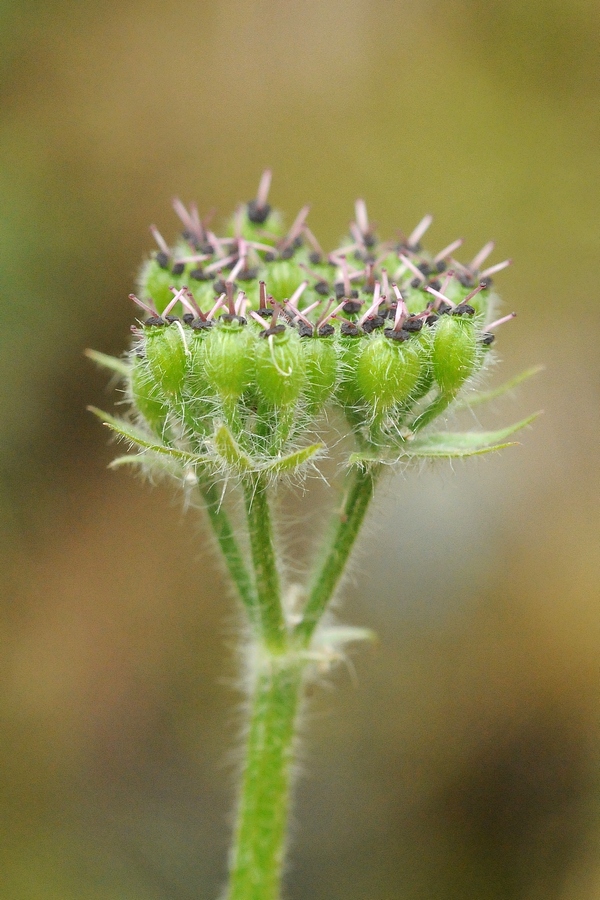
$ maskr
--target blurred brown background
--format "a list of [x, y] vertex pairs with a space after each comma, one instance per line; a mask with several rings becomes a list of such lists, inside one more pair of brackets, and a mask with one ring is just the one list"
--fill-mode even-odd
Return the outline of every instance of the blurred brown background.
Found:
[[133, 311], [127, 298], [153, 222], [171, 239], [177, 226], [169, 202], [174, 193], [225, 214], [253, 193], [263, 167], [275, 169], [273, 200], [291, 218], [301, 203], [312, 202], [311, 225], [329, 247], [347, 227], [355, 197], [364, 195], [383, 235], [412, 227], [426, 211], [436, 214], [428, 245], [437, 248], [463, 234], [467, 259], [491, 236], [498, 242], [493, 262], [512, 255], [516, 265], [497, 279], [508, 309], [519, 311], [498, 342], [504, 361], [495, 381], [542, 361], [546, 372], [480, 416], [485, 426], [498, 426], [543, 406], [546, 412], [516, 448], [488, 458], [389, 480], [375, 513], [345, 603], [344, 620], [377, 628], [381, 644], [354, 657], [358, 684], [342, 668], [312, 703], [287, 891], [290, 900], [401, 900], [477, 898], [586, 900], [600, 893], [600, 622], [598, 526], [598, 331], [600, 6], [593, 0], [351, 0], [75, 3], [0, 0], [0, 246], [0, 373], [1, 785], [0, 896], [14, 900], [186, 900], [216, 897], [223, 883], [234, 777], [229, 752], [237, 737], [233, 605], [196, 516], [185, 516], [167, 491], [106, 470], [114, 449], [84, 406], [112, 404], [105, 377], [81, 356], [86, 345], [117, 354], [126, 347]]

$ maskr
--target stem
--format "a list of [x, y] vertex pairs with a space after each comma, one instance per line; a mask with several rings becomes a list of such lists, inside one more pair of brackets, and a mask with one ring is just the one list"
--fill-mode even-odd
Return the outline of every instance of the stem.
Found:
[[255, 575], [258, 604], [257, 609], [262, 637], [265, 643], [272, 651], [281, 653], [285, 649], [287, 636], [283, 614], [280, 586], [273, 541], [271, 518], [268, 500], [267, 478], [260, 475], [253, 475], [244, 480], [248, 527], [252, 559]]
[[313, 579], [302, 621], [298, 625], [295, 632], [303, 645], [307, 645], [343, 573], [373, 494], [375, 484], [382, 467], [381, 464], [369, 467], [356, 467], [335, 524], [324, 561]]
[[432, 401], [414, 421], [409, 427], [414, 434], [434, 419], [439, 415], [452, 403], [455, 398], [455, 394], [445, 394], [440, 393]]
[[[365, 468], [357, 468], [345, 496], [344, 501], [332, 534], [324, 561], [313, 579], [302, 621], [298, 625], [295, 630], [296, 635], [304, 646], [308, 644], [333, 594], [347, 563], [371, 499], [377, 479], [382, 469], [381, 464]], [[412, 424], [411, 429], [414, 433], [422, 428], [441, 413], [454, 399], [453, 395], [439, 394]], [[359, 429], [355, 427], [355, 432], [360, 446], [364, 445]]]
[[230, 575], [253, 624], [258, 624], [257, 600], [255, 591], [232, 527], [229, 518], [223, 508], [221, 492], [213, 482], [199, 480], [199, 487], [205, 502], [207, 512], [216, 538], [218, 542]]
[[303, 665], [297, 657], [276, 657], [266, 658], [256, 673], [242, 789], [230, 865], [230, 879], [227, 900], [275, 900], [279, 897], [290, 796], [290, 782], [295, 726], [301, 694]]

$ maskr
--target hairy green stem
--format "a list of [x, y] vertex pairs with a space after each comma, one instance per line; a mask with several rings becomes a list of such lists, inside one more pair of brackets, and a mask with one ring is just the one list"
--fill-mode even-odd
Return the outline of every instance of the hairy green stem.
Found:
[[455, 398], [455, 394], [449, 394], [439, 393], [413, 422], [409, 428], [414, 434], [428, 424], [448, 408]]
[[199, 489], [204, 499], [206, 508], [212, 528], [221, 550], [229, 573], [236, 587], [252, 623], [258, 626], [258, 606], [256, 593], [228, 516], [223, 508], [222, 495], [217, 485], [211, 481], [199, 479]]
[[286, 631], [283, 610], [279, 577], [273, 540], [273, 534], [268, 496], [268, 482], [264, 476], [255, 475], [246, 477], [244, 484], [248, 529], [258, 602], [258, 615], [262, 640], [274, 652], [282, 653], [286, 646]]
[[243, 779], [230, 862], [230, 879], [226, 900], [279, 900], [290, 799], [290, 786], [297, 715], [302, 695], [303, 673], [306, 664], [300, 649], [307, 645], [343, 573], [369, 504], [381, 466], [355, 467], [334, 527], [327, 553], [313, 580], [303, 619], [291, 637], [286, 629], [274, 546], [266, 478], [256, 475], [246, 478], [244, 484], [249, 538], [255, 579], [258, 626], [254, 648], [256, 654], [252, 700]]
[[304, 663], [296, 657], [268, 656], [259, 663], [255, 679], [242, 788], [230, 862], [230, 877], [227, 900], [279, 900], [290, 797], [290, 786], [295, 726], [301, 695]]
[[341, 510], [337, 513], [325, 556], [313, 579], [309, 592], [302, 621], [296, 626], [295, 635], [304, 646], [308, 644], [336, 588], [345, 568], [374, 492], [374, 487], [382, 466], [376, 465], [367, 467], [356, 466], [342, 504]]

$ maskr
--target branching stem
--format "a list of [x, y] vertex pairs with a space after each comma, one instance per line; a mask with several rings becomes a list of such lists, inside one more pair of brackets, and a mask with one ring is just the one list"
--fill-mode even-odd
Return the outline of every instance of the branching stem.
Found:
[[295, 635], [304, 647], [308, 644], [339, 582], [349, 558], [373, 494], [376, 481], [382, 468], [381, 464], [365, 467], [355, 466], [340, 510], [336, 515], [325, 555], [312, 580], [302, 621], [296, 626]]
[[455, 394], [443, 393], [439, 393], [431, 402], [420, 414], [409, 427], [412, 432], [416, 433], [436, 418], [449, 407], [455, 398]]
[[303, 654], [342, 576], [368, 507], [381, 466], [354, 467], [341, 508], [336, 515], [326, 553], [313, 578], [303, 618], [292, 634], [286, 628], [273, 535], [267, 478], [254, 474], [243, 481], [254, 586], [246, 568], [229, 521], [221, 507], [216, 486], [202, 485], [210, 520], [253, 627], [250, 650], [253, 669], [251, 707], [242, 784], [230, 862], [230, 877], [226, 900], [279, 900], [290, 799], [294, 739], [298, 712], [302, 699], [303, 675], [307, 660]]
[[253, 679], [250, 718], [240, 799], [230, 860], [230, 875], [227, 900], [279, 900], [288, 815], [296, 722], [302, 698], [303, 674], [306, 664], [301, 651], [309, 642], [344, 570], [369, 504], [380, 466], [354, 469], [340, 512], [337, 515], [327, 552], [314, 577], [303, 620], [292, 635], [286, 628], [274, 545], [266, 478], [257, 474], [245, 479], [244, 486], [248, 530], [255, 587], [252, 582], [227, 516], [222, 509], [218, 489], [213, 485], [201, 485], [211, 523], [252, 624]]
[[244, 488], [249, 538], [256, 585], [259, 624], [262, 641], [273, 653], [282, 653], [286, 648], [286, 633], [282, 602], [279, 576], [273, 539], [273, 533], [268, 496], [268, 481], [264, 475], [252, 475], [244, 479]]
[[221, 550], [229, 573], [252, 622], [258, 627], [258, 604], [255, 590], [228, 516], [223, 508], [221, 492], [216, 484], [207, 480], [199, 479], [199, 488], [205, 502], [206, 508], [212, 528]]

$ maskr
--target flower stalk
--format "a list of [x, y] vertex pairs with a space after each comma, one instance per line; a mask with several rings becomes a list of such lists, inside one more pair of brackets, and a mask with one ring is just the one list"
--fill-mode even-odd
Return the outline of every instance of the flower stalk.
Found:
[[302, 618], [296, 627], [295, 634], [304, 646], [308, 646], [347, 566], [350, 556], [374, 493], [375, 486], [382, 467], [368, 465], [363, 467], [357, 466], [350, 477], [348, 486], [339, 512], [335, 515], [329, 540], [326, 544], [326, 553], [320, 565], [318, 565], [309, 588], [308, 597]]
[[[515, 314], [491, 320], [498, 301], [490, 279], [510, 262], [480, 269], [495, 246], [488, 242], [467, 266], [452, 257], [463, 242], [456, 239], [435, 255], [422, 251], [420, 243], [432, 220], [428, 215], [401, 241], [380, 241], [369, 220], [364, 200], [356, 201], [355, 219], [343, 244], [326, 256], [306, 223], [309, 207], [303, 207], [287, 233], [268, 201], [271, 173], [262, 176], [256, 198], [238, 209], [222, 238], [210, 231], [195, 209], [173, 202], [184, 229], [172, 248], [152, 226], [158, 248], [141, 268], [138, 295], [130, 295], [143, 315], [133, 329], [133, 346], [123, 360], [90, 351], [88, 355], [121, 378], [131, 409], [126, 419], [92, 410], [133, 451], [113, 461], [113, 466], [132, 465], [175, 481], [203, 506], [247, 618], [248, 721], [241, 789], [231, 854], [227, 900], [277, 900], [280, 896], [298, 725], [306, 680], [343, 657], [347, 643], [370, 636], [365, 630], [339, 626], [324, 628], [323, 619], [341, 582], [384, 467], [418, 460], [474, 456], [511, 445], [508, 439], [534, 417], [494, 432], [433, 432], [430, 427], [454, 405], [479, 402], [468, 387], [488, 362], [496, 329]], [[289, 585], [277, 546], [282, 527], [274, 520], [273, 489], [278, 482], [305, 480], [325, 454], [337, 454], [346, 474], [342, 503], [334, 502], [331, 527], [306, 582], [301, 607], [290, 609], [285, 595]], [[224, 501], [230, 492], [242, 494], [245, 541], [227, 514]], [[325, 426], [328, 419], [342, 421], [354, 446], [341, 457], [340, 443]], [[480, 399], [497, 397], [503, 389], [495, 389]]]
[[272, 532], [271, 513], [268, 497], [268, 486], [263, 475], [245, 479], [244, 490], [246, 503], [247, 523], [256, 586], [259, 632], [259, 636], [268, 651], [275, 657], [287, 651], [286, 629], [282, 604], [280, 584]]
[[225, 561], [228, 573], [246, 610], [251, 623], [256, 627], [258, 623], [258, 604], [252, 581], [229, 519], [223, 508], [221, 495], [214, 483], [209, 482], [203, 485], [199, 485], [199, 490], [204, 501], [204, 505], [208, 515], [211, 527]]
[[227, 900], [279, 900], [289, 808], [297, 720], [300, 706], [303, 675], [306, 663], [295, 654], [273, 656], [267, 653], [256, 663], [241, 792], [230, 860], [230, 876]]

